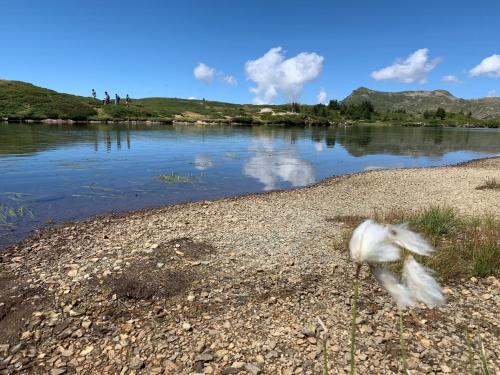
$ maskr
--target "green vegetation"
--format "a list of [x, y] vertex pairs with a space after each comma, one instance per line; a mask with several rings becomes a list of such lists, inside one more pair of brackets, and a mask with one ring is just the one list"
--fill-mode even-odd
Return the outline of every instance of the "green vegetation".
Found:
[[177, 174], [175, 173], [170, 173], [172, 174], [168, 174], [160, 175], [159, 177], [160, 181], [167, 183], [188, 183], [193, 182], [194, 178], [190, 176], [186, 176]]
[[500, 276], [500, 220], [488, 215], [480, 217], [461, 217], [452, 208], [435, 206], [416, 213], [410, 213], [399, 211], [391, 212], [381, 216], [379, 220], [391, 223], [408, 223], [411, 229], [424, 233], [426, 237], [430, 239], [436, 250], [435, 256], [430, 257], [420, 257], [419, 261], [434, 269], [444, 279], [454, 279], [473, 276], [477, 277]]
[[484, 183], [476, 188], [476, 189], [481, 190], [489, 190], [487, 189], [496, 190], [500, 190], [500, 181], [494, 178], [488, 178]]
[[61, 119], [84, 120], [96, 114], [96, 110], [89, 104], [85, 98], [71, 95], [58, 93], [54, 91], [38, 87], [28, 83], [13, 81], [0, 80], [0, 117], [4, 117], [16, 120], [29, 119], [38, 120], [50, 118], [53, 119]]
[[119, 105], [110, 104], [106, 105], [100, 100], [60, 93], [22, 82], [0, 80], [0, 118], [6, 118], [10, 121], [41, 120], [48, 119], [115, 122], [126, 121], [149, 121], [163, 123], [181, 122], [192, 123], [236, 123], [242, 125], [259, 125], [274, 124], [286, 126], [326, 126], [340, 124], [381, 123], [411, 126], [452, 126], [475, 127], [500, 127], [500, 99], [488, 98], [473, 100], [457, 99], [445, 90], [392, 93], [384, 93], [361, 88], [355, 91], [343, 101], [332, 100], [329, 104], [304, 105], [297, 103], [278, 105], [243, 105], [204, 100], [193, 100], [173, 98], [155, 98], [133, 99], [127, 106], [123, 100]]

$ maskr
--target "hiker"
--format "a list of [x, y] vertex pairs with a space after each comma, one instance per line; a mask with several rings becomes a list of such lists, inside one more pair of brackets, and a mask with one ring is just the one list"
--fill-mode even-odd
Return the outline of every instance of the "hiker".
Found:
[[115, 94], [115, 105], [118, 105], [120, 101], [120, 96], [117, 94]]
[[131, 100], [130, 99], [129, 95], [127, 94], [126, 93], [125, 103], [128, 108], [129, 105]]
[[96, 93], [95, 89], [92, 89], [92, 96], [95, 101], [96, 99]]
[[110, 102], [110, 97], [107, 91], [105, 91], [105, 97], [103, 101], [104, 104], [109, 104]]

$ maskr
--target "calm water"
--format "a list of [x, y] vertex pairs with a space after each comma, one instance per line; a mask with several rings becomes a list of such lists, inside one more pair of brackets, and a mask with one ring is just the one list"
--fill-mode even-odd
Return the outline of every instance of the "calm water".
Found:
[[[235, 127], [82, 125], [0, 124], [0, 247], [25, 237], [32, 230], [49, 222], [61, 222], [113, 211], [128, 210], [194, 200], [200, 200], [268, 190], [305, 186], [330, 176], [380, 168], [427, 166], [453, 163], [500, 153], [500, 130], [431, 129], [394, 127], [372, 127], [325, 129], [293, 129], [258, 127]], [[161, 181], [159, 175], [169, 175], [174, 181]]]

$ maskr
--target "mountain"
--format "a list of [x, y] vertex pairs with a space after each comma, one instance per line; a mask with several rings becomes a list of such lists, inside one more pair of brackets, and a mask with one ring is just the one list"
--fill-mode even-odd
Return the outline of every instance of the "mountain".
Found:
[[457, 113], [461, 111], [465, 113], [471, 112], [473, 117], [481, 119], [500, 117], [500, 97], [490, 98], [472, 99], [468, 100], [455, 97], [449, 92], [445, 90], [423, 91], [384, 92], [367, 89], [369, 88], [361, 87], [352, 92], [348, 97], [342, 101], [346, 104], [359, 104], [364, 101], [368, 101], [372, 103], [376, 111], [380, 112], [403, 110], [409, 113], [422, 113], [427, 110], [434, 111], [439, 107], [443, 108], [448, 112], [452, 112]]
[[68, 94], [64, 94], [27, 83], [18, 81], [0, 80], [0, 117], [34, 119], [43, 119], [52, 118], [82, 120], [97, 113], [93, 106], [89, 104], [88, 99]]

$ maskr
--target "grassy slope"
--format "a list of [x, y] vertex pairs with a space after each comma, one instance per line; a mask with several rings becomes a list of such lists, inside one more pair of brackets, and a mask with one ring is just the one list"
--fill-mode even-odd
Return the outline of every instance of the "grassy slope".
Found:
[[345, 103], [354, 104], [358, 104], [364, 101], [370, 101], [374, 106], [376, 110], [380, 112], [400, 110], [402, 109], [410, 113], [421, 113], [427, 110], [434, 111], [439, 107], [443, 108], [448, 112], [458, 113], [462, 110], [465, 114], [470, 111], [475, 118], [482, 119], [500, 117], [500, 98], [487, 98], [468, 100], [457, 98], [447, 91], [443, 90], [427, 91], [410, 91], [393, 93], [376, 91], [361, 87], [356, 90], [344, 100]]
[[96, 114], [96, 110], [83, 98], [67, 94], [63, 94], [50, 90], [38, 87], [31, 84], [17, 81], [12, 81], [0, 80], [0, 117], [4, 117], [26, 119], [44, 119], [48, 118], [71, 119], [84, 119]]
[[[351, 120], [335, 110], [327, 110], [319, 116], [312, 105], [300, 105], [300, 113], [291, 113], [288, 105], [261, 106], [232, 104], [220, 102], [171, 98], [154, 98], [134, 99], [128, 108], [123, 102], [119, 105], [103, 105], [100, 100], [60, 93], [22, 82], [0, 80], [0, 118], [5, 117], [12, 119], [49, 119], [100, 120], [157, 120], [169, 122], [173, 120], [191, 122], [202, 121], [225, 122], [234, 122], [246, 124], [325, 125]], [[458, 114], [448, 114], [446, 120], [424, 119], [420, 113], [427, 109], [434, 109], [440, 106], [447, 110], [455, 112], [471, 110], [479, 119], [500, 115], [500, 99], [488, 98], [468, 101], [456, 98], [446, 91], [418, 92], [385, 93], [361, 88], [355, 91], [343, 102], [356, 104], [368, 99], [380, 113], [373, 116], [371, 122], [379, 122], [416, 125], [498, 126], [498, 120], [482, 120], [471, 118]], [[404, 108], [408, 113], [385, 112]], [[260, 111], [265, 107], [272, 109], [273, 113], [264, 113]]]

